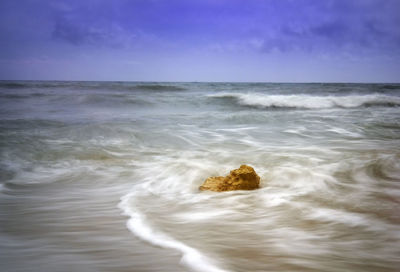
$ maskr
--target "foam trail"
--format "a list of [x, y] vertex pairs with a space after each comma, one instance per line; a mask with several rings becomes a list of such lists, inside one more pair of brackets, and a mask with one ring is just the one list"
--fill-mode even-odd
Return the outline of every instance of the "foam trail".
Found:
[[181, 263], [194, 271], [203, 272], [205, 271], [210, 272], [229, 272], [229, 270], [225, 270], [218, 267], [212, 261], [197, 250], [171, 238], [163, 233], [154, 230], [146, 224], [146, 220], [144, 215], [132, 208], [128, 200], [136, 194], [132, 192], [121, 198], [121, 202], [118, 207], [123, 210], [125, 215], [131, 216], [127, 223], [128, 229], [134, 233], [138, 237], [154, 245], [166, 248], [176, 249], [182, 253]]

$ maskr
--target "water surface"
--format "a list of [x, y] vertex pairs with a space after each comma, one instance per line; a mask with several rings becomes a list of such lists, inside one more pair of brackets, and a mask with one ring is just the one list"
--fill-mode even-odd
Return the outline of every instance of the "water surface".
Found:
[[[2, 81], [0, 87], [0, 263], [4, 271], [398, 271], [400, 262], [400, 84], [299, 84], [231, 83], [51, 82]], [[198, 188], [208, 176], [225, 174], [242, 164], [252, 165], [260, 176], [262, 188], [254, 191], [216, 192], [199, 192]]]

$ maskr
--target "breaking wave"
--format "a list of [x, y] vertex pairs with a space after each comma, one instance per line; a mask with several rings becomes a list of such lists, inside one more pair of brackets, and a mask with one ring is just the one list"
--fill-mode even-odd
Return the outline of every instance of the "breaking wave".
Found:
[[222, 100], [228, 103], [234, 103], [242, 106], [260, 108], [288, 108], [311, 109], [345, 108], [371, 107], [375, 106], [386, 107], [396, 107], [400, 106], [400, 97], [379, 94], [361, 95], [335, 96], [321, 96], [299, 95], [271, 95], [259, 93], [220, 93], [216, 94], [208, 95], [210, 98]]

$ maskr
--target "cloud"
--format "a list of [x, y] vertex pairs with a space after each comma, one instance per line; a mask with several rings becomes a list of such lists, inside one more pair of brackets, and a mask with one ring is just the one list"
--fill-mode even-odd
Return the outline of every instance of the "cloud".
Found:
[[[381, 52], [389, 52], [392, 54], [400, 55], [400, 29], [396, 25], [400, 24], [400, 14], [394, 10], [400, 10], [400, 2], [386, 1], [367, 1], [360, 3], [353, 1], [344, 1], [337, 0], [331, 1], [301, 1], [304, 5], [298, 7], [298, 13], [293, 14], [293, 10], [289, 11], [285, 11], [285, 6], [288, 2], [280, 2], [276, 9], [283, 10], [278, 20], [273, 21], [274, 28], [267, 26], [271, 21], [265, 21], [266, 27], [264, 32], [259, 35], [265, 40], [260, 50], [267, 53], [275, 50], [283, 52], [299, 51], [304, 52], [339, 52], [346, 51], [355, 54], [375, 54]], [[377, 9], [379, 3], [382, 5]]]
[[[332, 0], [328, 1], [308, 0], [252, 1], [238, 0], [224, 1], [146, 0], [117, 0], [113, 1], [101, 0], [89, 0], [83, 1], [73, 0], [45, 1], [23, 0], [18, 10], [11, 0], [5, 0], [4, 12], [0, 11], [0, 20], [3, 26], [3, 34], [32, 38], [37, 33], [42, 33], [41, 40], [49, 32], [48, 39], [76, 46], [127, 48], [138, 46], [146, 47], [150, 44], [154, 47], [162, 48], [167, 44], [175, 44], [176, 49], [211, 48], [213, 44], [218, 44], [219, 50], [231, 51], [235, 48], [251, 50], [266, 53], [273, 51], [288, 52], [302, 52], [306, 53], [345, 50], [356, 52], [365, 51], [387, 51], [398, 52], [400, 41], [400, 14], [400, 1], [392, 0]], [[42, 18], [33, 20], [21, 20], [16, 24], [14, 18]], [[31, 27], [34, 20], [35, 30]], [[240, 44], [232, 48], [232, 44]]]
[[124, 47], [128, 47], [135, 42], [134, 41], [137, 35], [127, 31], [117, 24], [115, 23], [105, 25], [90, 25], [64, 19], [56, 21], [52, 34], [52, 38], [56, 40], [60, 40], [77, 46], [81, 45], [102, 46], [107, 46], [119, 48]]
[[[70, 66], [79, 68], [85, 64], [100, 72], [108, 66], [98, 63], [106, 63], [118, 65], [128, 59], [138, 60], [149, 67], [149, 71], [157, 71], [161, 66], [159, 60], [164, 59], [169, 72], [177, 59], [186, 60], [184, 70], [196, 69], [198, 63], [206, 63], [210, 66], [216, 65], [219, 59], [221, 70], [225, 67], [227, 72], [234, 63], [248, 61], [248, 74], [252, 74], [253, 64], [268, 68], [272, 62], [293, 64], [284, 67], [302, 67], [304, 60], [317, 61], [320, 56], [335, 60], [338, 66], [344, 67], [353, 60], [358, 60], [360, 71], [368, 67], [393, 67], [391, 75], [396, 73], [400, 64], [400, 0], [394, 0], [252, 0], [70, 0], [0, 0], [0, 58], [8, 61], [19, 60], [35, 60], [43, 56], [48, 56], [49, 62], [56, 63], [65, 60], [71, 61]], [[4, 72], [8, 65], [1, 64]], [[53, 64], [62, 70], [64, 66]], [[17, 66], [16, 71], [24, 66]], [[368, 64], [366, 59], [373, 60]]]

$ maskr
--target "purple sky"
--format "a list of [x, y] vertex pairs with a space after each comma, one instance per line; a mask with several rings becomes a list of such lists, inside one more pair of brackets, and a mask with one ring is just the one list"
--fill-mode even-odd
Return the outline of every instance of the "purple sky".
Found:
[[0, 79], [92, 80], [165, 81], [257, 81], [280, 82], [400, 82], [400, 0], [187, 0], [0, 0]]

